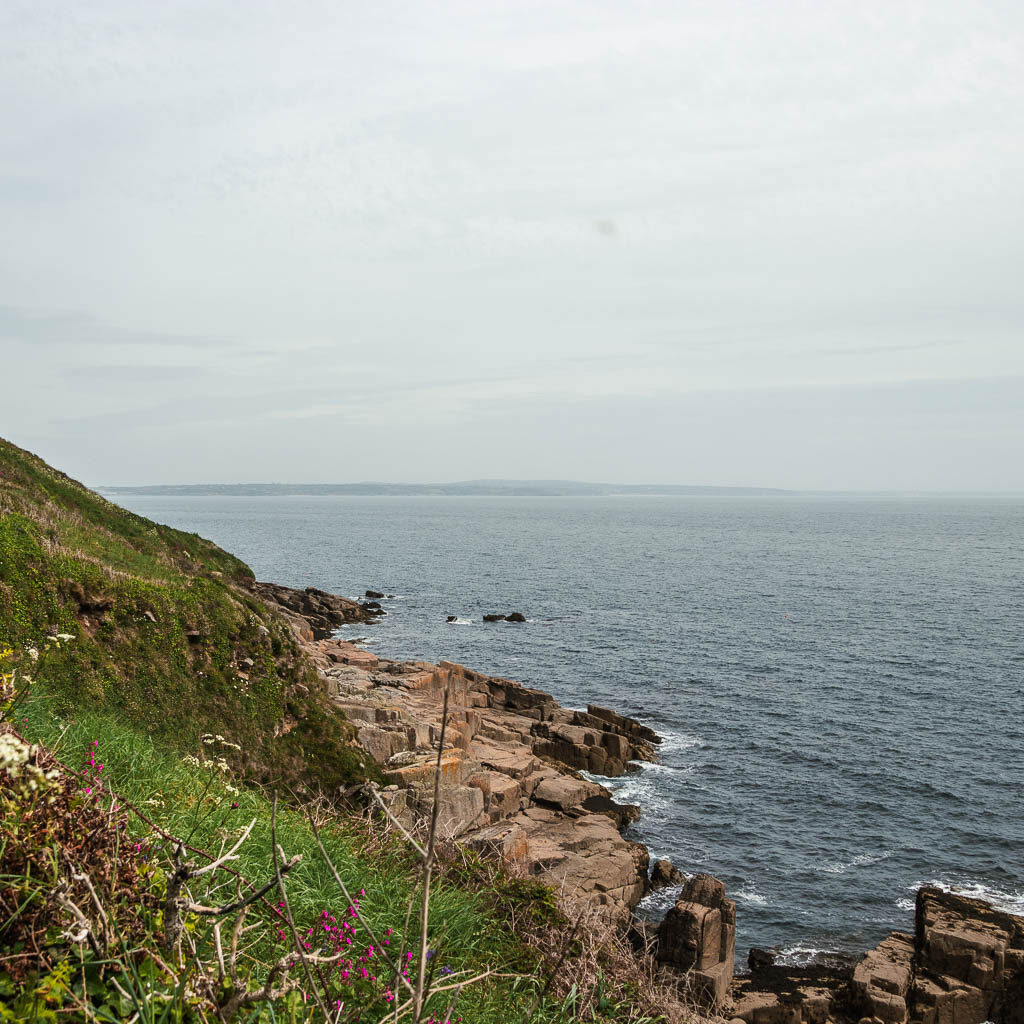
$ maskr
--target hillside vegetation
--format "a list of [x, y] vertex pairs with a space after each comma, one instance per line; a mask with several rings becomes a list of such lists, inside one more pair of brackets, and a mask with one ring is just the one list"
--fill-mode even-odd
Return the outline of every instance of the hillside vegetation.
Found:
[[154, 523], [117, 507], [27, 452], [0, 438], [0, 649], [40, 650], [47, 636], [66, 634], [76, 639], [47, 655], [46, 687], [55, 709], [107, 711], [180, 751], [196, 751], [202, 733], [222, 734], [242, 748], [235, 758], [247, 778], [328, 791], [366, 776], [362, 751], [352, 745], [353, 730], [328, 703], [317, 677], [286, 623], [249, 590], [254, 574], [244, 563], [203, 538]]
[[209, 542], [125, 512], [9, 442], [0, 440], [0, 1021], [160, 1024], [255, 1022], [466, 1024], [567, 1024], [571, 1021], [696, 1022], [702, 1019], [661, 988], [650, 963], [605, 929], [565, 921], [553, 890], [457, 846], [398, 834], [386, 820], [333, 801], [338, 789], [376, 774], [285, 621], [253, 592], [250, 568]]

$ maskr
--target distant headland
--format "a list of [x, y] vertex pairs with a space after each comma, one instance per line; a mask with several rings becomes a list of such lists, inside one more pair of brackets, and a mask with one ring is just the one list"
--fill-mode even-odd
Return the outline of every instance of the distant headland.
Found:
[[552, 480], [518, 480], [489, 479], [431, 484], [418, 484], [371, 482], [329, 484], [319, 483], [247, 483], [231, 484], [223, 483], [137, 486], [105, 486], [96, 488], [101, 494], [109, 495], [205, 496], [216, 495], [231, 496], [346, 495], [370, 496], [570, 496], [663, 495], [756, 496], [795, 494], [800, 492], [774, 488], [649, 484], [615, 484]]

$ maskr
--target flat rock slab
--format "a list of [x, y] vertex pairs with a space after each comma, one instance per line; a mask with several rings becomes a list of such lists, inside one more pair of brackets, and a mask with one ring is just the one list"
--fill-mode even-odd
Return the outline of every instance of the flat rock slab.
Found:
[[538, 764], [537, 760], [530, 752], [519, 749], [506, 749], [477, 741], [471, 745], [472, 756], [485, 767], [520, 780], [533, 772]]

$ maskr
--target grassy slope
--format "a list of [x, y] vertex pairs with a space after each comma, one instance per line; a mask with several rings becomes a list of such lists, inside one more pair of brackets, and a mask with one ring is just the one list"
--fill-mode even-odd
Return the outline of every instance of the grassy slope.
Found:
[[[143, 808], [156, 825], [207, 849], [216, 848], [238, 823], [256, 817], [258, 826], [237, 867], [257, 883], [268, 877], [270, 801], [258, 787], [233, 793], [219, 775], [207, 789], [204, 772], [181, 756], [199, 750], [201, 733], [219, 733], [244, 748], [232, 767], [235, 779], [330, 788], [362, 775], [360, 751], [349, 744], [350, 726], [330, 708], [287, 625], [245, 588], [252, 572], [240, 561], [199, 537], [163, 527], [116, 507], [19, 448], [0, 440], [0, 649], [15, 648], [0, 667], [7, 673], [15, 664], [34, 673], [33, 695], [7, 715], [29, 739], [47, 745], [71, 766], [80, 766], [88, 744], [98, 741], [109, 787]], [[518, 934], [526, 921], [550, 929], [554, 894], [531, 882], [518, 882], [455, 864], [441, 878], [431, 912], [431, 941], [454, 969], [498, 968], [502, 975], [469, 988], [460, 1000], [459, 1016], [468, 1024], [521, 1020], [532, 1006], [543, 967]], [[417, 879], [414, 864], [403, 844], [368, 837], [363, 825], [337, 818], [327, 844], [347, 884], [367, 890], [364, 908], [377, 926], [399, 926]], [[288, 884], [298, 920], [313, 924], [323, 909], [338, 910], [339, 896], [299, 810], [282, 808], [281, 841], [288, 853], [303, 853], [303, 863]], [[572, 959], [531, 1020], [555, 1024], [581, 1018]], [[636, 1020], [634, 987], [608, 978], [608, 995], [588, 987], [586, 1019]], [[0, 864], [18, 848], [18, 831], [12, 817], [0, 824]], [[45, 987], [54, 962], [77, 955], [56, 945], [36, 976]], [[45, 644], [44, 637], [60, 632], [75, 636], [71, 643]], [[259, 948], [257, 978], [275, 952]], [[0, 962], [0, 1020], [8, 996]], [[241, 659], [253, 659], [247, 683], [239, 674]], [[44, 651], [35, 664], [23, 652], [34, 645]], [[286, 735], [273, 735], [281, 722], [298, 721]], [[142, 839], [148, 827], [132, 817], [131, 829]], [[80, 865], [89, 873], [100, 869], [86, 859]]]
[[351, 745], [352, 729], [328, 703], [316, 676], [285, 622], [245, 588], [254, 575], [244, 563], [202, 538], [165, 527], [117, 507], [25, 451], [0, 439], [0, 647], [38, 647], [47, 634], [68, 633], [77, 639], [48, 657], [47, 686], [57, 708], [83, 707], [110, 712], [179, 750], [196, 750], [202, 732], [219, 733], [242, 745], [245, 775], [261, 781], [330, 789], [364, 776], [362, 753]]
[[[101, 714], [85, 712], [68, 719], [53, 713], [46, 700], [35, 698], [18, 708], [18, 727], [29, 739], [46, 744], [67, 764], [78, 767], [92, 751], [103, 764], [104, 791], [79, 797], [84, 805], [108, 806], [113, 791], [140, 807], [156, 824], [200, 849], [219, 850], [227, 837], [255, 818], [257, 826], [232, 867], [258, 884], [271, 878], [271, 806], [266, 794], [249, 788], [236, 793], [222, 774], [195, 766], [159, 747], [152, 739]], [[553, 894], [532, 882], [507, 880], [481, 884], [464, 873], [442, 876], [431, 898], [431, 944], [445, 967], [474, 974], [490, 966], [527, 975], [519, 981], [507, 977], [468, 987], [459, 1001], [459, 1019], [484, 1024], [525, 1018], [535, 1004], [535, 983], [528, 980], [538, 970], [539, 959], [508, 927], [508, 911], [551, 918]], [[322, 826], [326, 849], [351, 892], [365, 891], [360, 908], [379, 934], [389, 927], [401, 931], [410, 893], [417, 888], [416, 864], [403, 844], [374, 836], [356, 821], [337, 818], [334, 825]], [[302, 854], [302, 863], [288, 878], [288, 896], [300, 932], [319, 925], [323, 910], [343, 918], [346, 904], [316, 846], [312, 831], [301, 811], [283, 805], [278, 816], [278, 840], [288, 856]], [[256, 907], [253, 919], [265, 922], [255, 935], [263, 937], [246, 960], [258, 977], [289, 946], [274, 937], [281, 922]], [[152, 864], [160, 863], [153, 834], [142, 820], [129, 816], [130, 841], [141, 840]], [[534, 1024], [560, 1024], [574, 1016], [563, 1011], [562, 1000], [551, 1000], [536, 1008]], [[360, 1019], [376, 1020], [388, 1007], [377, 998], [364, 1002], [370, 1012]], [[143, 945], [158, 949], [159, 926], [149, 923]], [[213, 956], [208, 934], [201, 941], [205, 955]], [[205, 935], [206, 922], [199, 921], [195, 936]], [[406, 946], [415, 949], [415, 927]], [[275, 1019], [258, 1012], [251, 1019]], [[0, 961], [0, 997], [4, 964]], [[85, 781], [75, 784], [84, 795]], [[0, 927], [0, 951], [5, 945]]]

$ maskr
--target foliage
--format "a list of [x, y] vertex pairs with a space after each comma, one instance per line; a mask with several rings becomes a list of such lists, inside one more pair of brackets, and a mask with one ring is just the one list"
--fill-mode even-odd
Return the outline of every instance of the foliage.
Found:
[[0, 647], [32, 652], [41, 638], [63, 634], [75, 639], [50, 652], [45, 682], [56, 709], [105, 708], [181, 751], [194, 750], [204, 732], [226, 735], [244, 751], [236, 763], [248, 779], [330, 792], [375, 773], [354, 740], [354, 730], [328, 701], [317, 676], [286, 623], [246, 587], [254, 576], [244, 563], [196, 535], [173, 530], [119, 508], [20, 449], [0, 439]]
[[[252, 593], [248, 567], [210, 543], [126, 512], [0, 439], [0, 1021], [163, 1022], [381, 1020], [412, 1011], [425, 1024], [449, 1017], [477, 1024], [586, 1020], [640, 1024], [655, 1017], [673, 1022], [697, 1019], [657, 992], [640, 959], [598, 931], [567, 923], [551, 890], [455, 846], [434, 848], [429, 869], [417, 849], [376, 818], [344, 816], [318, 795], [375, 775], [343, 717], [333, 709], [286, 623]], [[401, 976], [427, 980], [420, 1013]], [[286, 791], [289, 801], [280, 807], [265, 794], [271, 786]]]

